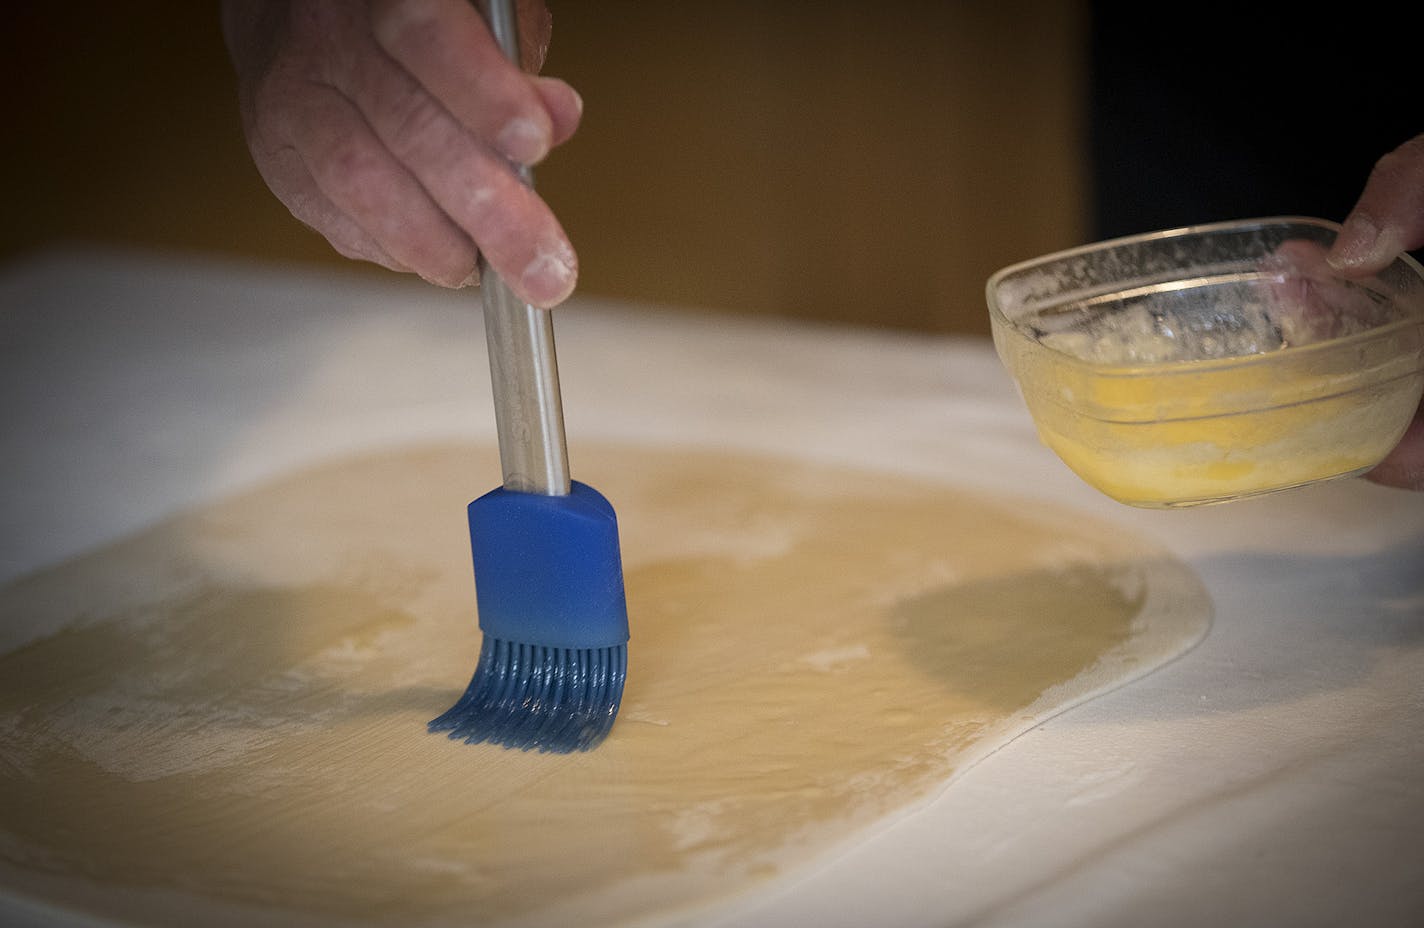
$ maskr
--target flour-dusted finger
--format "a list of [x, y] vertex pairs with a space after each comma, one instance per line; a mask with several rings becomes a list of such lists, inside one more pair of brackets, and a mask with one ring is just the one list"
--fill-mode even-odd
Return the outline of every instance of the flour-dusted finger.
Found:
[[504, 56], [474, 5], [467, 0], [377, 0], [372, 5], [372, 28], [378, 44], [469, 132], [502, 155], [521, 164], [532, 165], [543, 159], [554, 143], [553, 121], [528, 75]]
[[402, 68], [372, 63], [352, 78], [349, 92], [380, 141], [423, 188], [442, 212], [477, 245], [478, 249], [521, 299], [539, 307], [550, 307], [566, 299], [576, 284], [577, 268], [574, 250], [556, 217], [540, 197], [521, 181], [502, 154], [487, 146], [454, 117]]
[[1343, 224], [1343, 228], [1330, 256], [1331, 264], [1346, 274], [1369, 274], [1381, 270], [1401, 252], [1424, 248], [1424, 134], [1420, 134], [1381, 157], [1369, 175], [1360, 198]]

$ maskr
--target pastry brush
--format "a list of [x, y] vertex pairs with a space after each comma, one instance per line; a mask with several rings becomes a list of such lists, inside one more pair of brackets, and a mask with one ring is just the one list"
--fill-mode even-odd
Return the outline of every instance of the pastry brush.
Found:
[[[616, 516], [612, 505], [596, 490], [570, 478], [551, 312], [523, 303], [481, 257], [481, 288], [503, 483], [469, 504], [468, 514], [479, 626], [484, 635], [477, 667], [465, 692], [451, 708], [428, 724], [428, 730], [471, 743], [490, 742], [513, 748], [563, 753], [594, 748], [608, 735], [618, 711], [625, 683], [629, 632]], [[492, 0], [481, 7], [493, 35], [507, 56], [519, 63], [518, 17], [511, 0]], [[532, 187], [532, 173], [524, 166], [513, 167]]]

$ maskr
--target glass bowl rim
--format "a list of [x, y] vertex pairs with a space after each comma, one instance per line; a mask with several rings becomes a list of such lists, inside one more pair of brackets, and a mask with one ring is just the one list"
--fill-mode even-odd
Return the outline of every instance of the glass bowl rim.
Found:
[[[1364, 331], [1280, 351], [1220, 358], [1190, 359], [1153, 363], [1131, 362], [1095, 362], [1043, 344], [1026, 333], [1004, 313], [997, 296], [997, 289], [1005, 278], [1042, 265], [1122, 246], [1216, 232], [1296, 225], [1312, 226], [1338, 233], [1342, 225], [1330, 220], [1300, 215], [1278, 215], [1180, 226], [1097, 241], [1042, 255], [1003, 267], [988, 278], [985, 288], [995, 338], [1007, 336], [1022, 340], [1025, 344], [1104, 377], [1156, 376], [1195, 373], [1267, 363], [1286, 356], [1297, 358], [1348, 347], [1356, 343], [1413, 326], [1424, 326], [1424, 304], [1418, 314]], [[1424, 285], [1424, 266], [1405, 251], [1393, 259], [1410, 269]]]

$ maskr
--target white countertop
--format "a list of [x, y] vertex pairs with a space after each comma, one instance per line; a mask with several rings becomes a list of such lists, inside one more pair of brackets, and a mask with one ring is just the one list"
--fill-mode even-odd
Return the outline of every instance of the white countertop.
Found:
[[[1050, 719], [957, 777], [929, 806], [883, 824], [850, 849], [696, 923], [721, 926], [865, 926], [1418, 925], [1424, 918], [1424, 496], [1350, 480], [1229, 505], [1174, 513], [1129, 509], [1088, 488], [1041, 445], [989, 342], [635, 306], [578, 297], [556, 315], [566, 417], [575, 471], [579, 440], [624, 440], [774, 452], [920, 475], [1075, 507], [1155, 540], [1195, 568], [1212, 595], [1216, 620], [1204, 643], [1166, 668]], [[434, 438], [494, 439], [477, 292], [448, 293], [414, 282], [141, 253], [73, 248], [0, 266], [0, 526], [0, 582], [135, 531], [175, 511], [328, 457]], [[45, 912], [0, 896], [0, 922], [55, 925]], [[0, 650], [17, 645], [36, 630], [0, 627]]]

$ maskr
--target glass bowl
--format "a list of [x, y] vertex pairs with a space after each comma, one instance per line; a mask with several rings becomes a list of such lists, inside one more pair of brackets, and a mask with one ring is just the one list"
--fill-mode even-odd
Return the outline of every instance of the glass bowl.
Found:
[[1104, 241], [1016, 264], [994, 273], [986, 287], [995, 347], [1015, 382], [1044, 442], [1084, 481], [1121, 503], [1150, 508], [1184, 507], [1230, 501], [1363, 473], [1373, 467], [1398, 443], [1420, 403], [1424, 385], [1424, 268], [1406, 254], [1375, 276], [1351, 280], [1337, 275], [1323, 260], [1340, 227], [1324, 219], [1275, 217], [1193, 226]]

